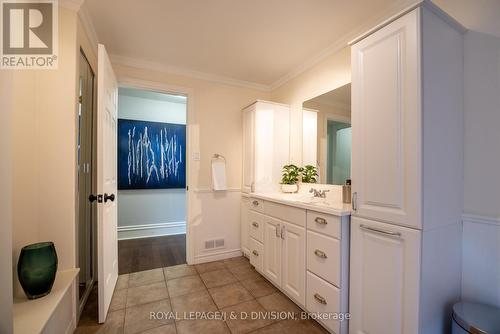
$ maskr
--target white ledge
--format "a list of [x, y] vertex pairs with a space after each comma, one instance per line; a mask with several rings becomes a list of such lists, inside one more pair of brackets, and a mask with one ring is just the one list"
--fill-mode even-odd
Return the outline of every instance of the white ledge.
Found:
[[33, 300], [30, 300], [25, 297], [23, 298], [17, 298], [14, 300], [13, 311], [13, 317], [14, 333], [41, 333], [62, 299], [63, 297], [71, 286], [80, 270], [81, 269], [77, 268], [57, 272], [55, 281], [50, 294], [41, 298]]

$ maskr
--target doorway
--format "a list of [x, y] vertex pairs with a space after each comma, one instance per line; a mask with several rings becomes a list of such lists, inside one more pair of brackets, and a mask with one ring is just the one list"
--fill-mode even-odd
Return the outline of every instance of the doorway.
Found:
[[187, 96], [130, 87], [119, 87], [118, 92], [118, 229], [118, 265], [119, 275], [186, 263], [187, 181], [187, 158], [186, 154], [187, 142]]
[[78, 116], [77, 157], [77, 171], [78, 217], [77, 240], [77, 265], [80, 269], [78, 280], [79, 312], [81, 312], [87, 300], [95, 282], [96, 265], [95, 220], [93, 207], [89, 200], [89, 196], [93, 193], [94, 181], [94, 170], [93, 166], [94, 156], [94, 135], [95, 75], [83, 51], [81, 51], [79, 62], [79, 83]]

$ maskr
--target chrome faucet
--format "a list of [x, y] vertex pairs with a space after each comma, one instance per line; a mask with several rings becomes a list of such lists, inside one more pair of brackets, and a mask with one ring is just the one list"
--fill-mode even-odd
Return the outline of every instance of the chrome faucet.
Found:
[[314, 188], [311, 188], [309, 191], [309, 192], [314, 194], [314, 197], [322, 198], [326, 198], [326, 193], [330, 191], [331, 190], [318, 190]]

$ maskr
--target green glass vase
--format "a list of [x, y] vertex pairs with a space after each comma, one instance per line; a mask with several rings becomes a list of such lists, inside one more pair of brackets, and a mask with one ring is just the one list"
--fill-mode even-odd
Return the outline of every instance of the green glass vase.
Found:
[[56, 250], [54, 244], [51, 242], [42, 242], [29, 245], [22, 248], [19, 259], [17, 268], [19, 281], [26, 295], [30, 299], [34, 299], [42, 297], [50, 293], [56, 276], [58, 261]]

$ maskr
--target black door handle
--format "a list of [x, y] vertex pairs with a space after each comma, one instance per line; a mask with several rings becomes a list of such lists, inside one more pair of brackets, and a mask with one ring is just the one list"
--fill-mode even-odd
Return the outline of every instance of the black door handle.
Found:
[[106, 192], [104, 195], [104, 201], [105, 203], [109, 200], [113, 202], [115, 199], [115, 195], [113, 194], [108, 195]]
[[96, 201], [99, 203], [102, 203], [103, 199], [103, 196], [99, 194], [97, 195], [91, 194], [90, 196], [89, 194], [88, 200], [92, 203]]

